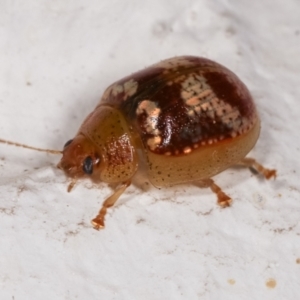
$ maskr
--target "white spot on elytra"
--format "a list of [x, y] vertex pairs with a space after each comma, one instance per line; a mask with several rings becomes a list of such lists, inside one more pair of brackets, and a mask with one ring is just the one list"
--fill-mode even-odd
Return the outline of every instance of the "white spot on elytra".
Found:
[[157, 105], [156, 103], [150, 100], [142, 100], [144, 101], [140, 102], [137, 108], [136, 113], [138, 115], [142, 115], [140, 114], [145, 113], [147, 115], [145, 127], [146, 132], [155, 136], [153, 137], [152, 137], [147, 140], [147, 144], [151, 150], [155, 150], [155, 149], [160, 143], [162, 139], [160, 135], [160, 132], [158, 128], [158, 118], [161, 112], [161, 110]]
[[116, 84], [111, 87], [111, 92], [113, 96], [116, 96], [121, 93], [125, 93], [124, 94], [123, 100], [125, 100], [129, 97], [134, 95], [136, 92], [138, 88], [138, 82], [133, 79], [131, 79], [129, 80], [123, 84]]
[[134, 79], [130, 79], [130, 80], [124, 83], [124, 89], [125, 97], [124, 95], [125, 99], [124, 100], [128, 99], [126, 98], [132, 96], [137, 92], [138, 87], [138, 83]]
[[189, 147], [185, 147], [183, 150], [184, 154], [188, 154], [191, 153], [192, 149]]
[[181, 84], [181, 97], [187, 106], [188, 110], [187, 112], [189, 116], [194, 117], [200, 114], [202, 109], [204, 110], [208, 109], [205, 107], [210, 105], [210, 98], [214, 95], [208, 84], [203, 76], [193, 73], [192, 72]]
[[147, 141], [147, 144], [151, 150], [155, 150], [157, 146], [161, 143], [162, 138], [159, 136], [155, 136], [151, 138], [150, 137]]
[[113, 96], [117, 96], [118, 94], [123, 92], [124, 90], [123, 86], [121, 85], [120, 85], [116, 84], [118, 85], [113, 85], [112, 88], [112, 94]]

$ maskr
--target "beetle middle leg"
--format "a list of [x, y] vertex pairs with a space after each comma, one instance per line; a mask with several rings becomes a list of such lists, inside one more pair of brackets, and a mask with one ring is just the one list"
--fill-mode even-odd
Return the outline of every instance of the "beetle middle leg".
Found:
[[258, 173], [262, 175], [267, 179], [269, 179], [273, 177], [276, 178], [276, 170], [274, 169], [268, 169], [262, 166], [261, 164], [257, 163], [255, 159], [249, 158], [244, 158], [236, 165], [239, 165], [244, 166], [249, 168], [252, 169]]
[[97, 230], [104, 228], [104, 221], [106, 213], [108, 208], [113, 206], [126, 189], [131, 183], [130, 179], [129, 181], [124, 182], [116, 188], [116, 189], [112, 195], [105, 200], [98, 214], [91, 222], [94, 228]]
[[222, 191], [222, 189], [217, 185], [215, 183], [210, 177], [209, 179], [205, 179], [201, 180], [200, 185], [201, 183], [201, 187], [209, 187], [217, 196], [217, 204], [224, 208], [230, 206], [232, 202], [232, 199]]

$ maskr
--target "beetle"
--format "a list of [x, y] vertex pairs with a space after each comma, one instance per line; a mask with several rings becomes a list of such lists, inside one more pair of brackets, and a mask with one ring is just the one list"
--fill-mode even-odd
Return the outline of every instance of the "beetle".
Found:
[[210, 178], [234, 165], [243, 165], [255, 170], [266, 178], [276, 177], [276, 170], [265, 168], [253, 159], [245, 157], [255, 144], [260, 134], [260, 120], [252, 96], [243, 82], [232, 72], [220, 64], [205, 58], [190, 56], [182, 56], [165, 60], [115, 82], [106, 89], [95, 110], [88, 115], [77, 132], [76, 136], [65, 144], [62, 152], [62, 157], [58, 165], [71, 180], [68, 188], [69, 192], [80, 178], [87, 177], [96, 182], [113, 183], [117, 185], [112, 195], [105, 200], [98, 214], [91, 222], [95, 229], [103, 228], [107, 209], [113, 205], [131, 183], [141, 160], [145, 160], [148, 179], [155, 187], [162, 188], [188, 182], [197, 182], [213, 191], [216, 194], [220, 207], [228, 207], [233, 200]]

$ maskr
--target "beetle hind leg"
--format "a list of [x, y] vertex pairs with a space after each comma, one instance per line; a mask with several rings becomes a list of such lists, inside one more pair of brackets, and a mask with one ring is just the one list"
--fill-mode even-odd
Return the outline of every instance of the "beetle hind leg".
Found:
[[104, 223], [105, 216], [108, 208], [113, 206], [126, 189], [131, 183], [130, 181], [126, 181], [117, 187], [113, 194], [105, 200], [98, 214], [91, 222], [94, 228], [94, 229], [98, 230], [102, 228], [104, 228], [105, 224]]
[[228, 195], [223, 192], [221, 188], [217, 185], [215, 183], [211, 178], [207, 179], [201, 180], [201, 186], [204, 187], [209, 187], [217, 196], [217, 201], [218, 205], [224, 208], [230, 206], [232, 202], [232, 200]]
[[269, 179], [273, 177], [274, 177], [275, 180], [277, 174], [275, 169], [268, 169], [264, 167], [260, 164], [254, 159], [250, 158], [244, 158], [237, 164], [239, 165], [247, 167], [253, 170], [262, 175], [267, 179]]

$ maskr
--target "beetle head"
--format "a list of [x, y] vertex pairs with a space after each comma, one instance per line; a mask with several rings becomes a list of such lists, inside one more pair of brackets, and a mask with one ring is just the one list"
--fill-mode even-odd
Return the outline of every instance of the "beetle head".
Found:
[[66, 173], [67, 176], [75, 179], [83, 177], [89, 176], [93, 178], [100, 178], [99, 174], [101, 170], [101, 158], [97, 151], [96, 146], [88, 139], [83, 135], [79, 133], [74, 139], [70, 140], [64, 145], [63, 154], [62, 158], [57, 167], [61, 169]]

